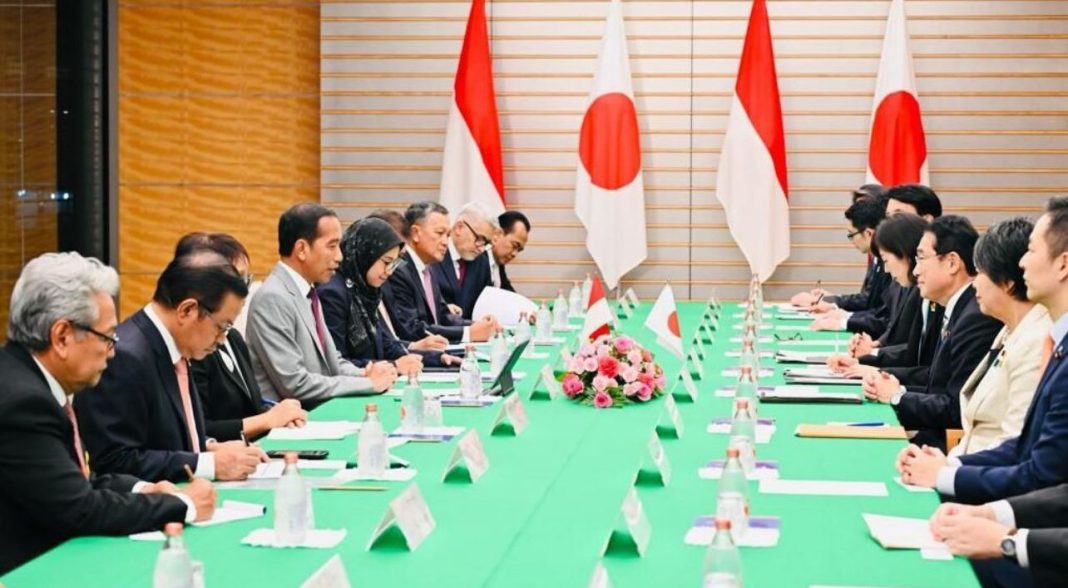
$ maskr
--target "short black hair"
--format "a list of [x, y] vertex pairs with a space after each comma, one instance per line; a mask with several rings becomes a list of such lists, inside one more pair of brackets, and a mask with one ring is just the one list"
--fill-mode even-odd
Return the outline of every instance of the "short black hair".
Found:
[[278, 237], [279, 253], [283, 258], [291, 255], [297, 241], [303, 239], [311, 243], [319, 236], [319, 221], [325, 217], [337, 217], [336, 212], [317, 203], [300, 203], [290, 207], [280, 217], [278, 227]]
[[934, 218], [942, 217], [943, 211], [941, 201], [935, 192], [929, 187], [919, 184], [904, 184], [888, 189], [885, 194], [886, 198], [896, 200], [911, 205], [916, 209], [916, 213], [921, 216], [928, 215]]
[[853, 226], [856, 231], [862, 231], [866, 229], [876, 229], [886, 216], [886, 200], [878, 197], [867, 197], [859, 200], [855, 202], [845, 211], [844, 216]]
[[987, 276], [991, 281], [1000, 286], [1012, 285], [1008, 293], [1019, 301], [1028, 301], [1027, 288], [1019, 261], [1027, 252], [1030, 234], [1035, 224], [1030, 219], [1017, 217], [992, 225], [988, 231], [979, 238], [975, 246], [974, 258], [977, 270]]
[[411, 227], [416, 224], [420, 224], [430, 215], [436, 213], [447, 215], [449, 214], [448, 209], [439, 203], [432, 201], [413, 202], [404, 213], [404, 217], [407, 224], [407, 230], [403, 237], [408, 238], [411, 234]]
[[499, 215], [498, 220], [499, 226], [505, 234], [511, 234], [516, 223], [520, 223], [524, 225], [525, 229], [529, 232], [532, 228], [529, 219], [521, 212], [514, 210], [509, 210]]
[[920, 216], [909, 213], [904, 213], [887, 218], [881, 223], [876, 231], [874, 238], [875, 247], [878, 251], [890, 253], [909, 262], [909, 280], [915, 284], [915, 277], [913, 273], [916, 265], [916, 254], [918, 245], [928, 226], [928, 222]]
[[855, 203], [863, 199], [871, 197], [878, 198], [885, 198], [886, 188], [879, 184], [866, 184], [859, 187], [852, 192], [852, 202]]
[[408, 230], [408, 224], [403, 214], [396, 210], [395, 209], [378, 209], [369, 214], [366, 218], [376, 218], [384, 221], [391, 225], [395, 232], [402, 237], [405, 237]]
[[153, 301], [173, 310], [183, 301], [190, 298], [196, 300], [201, 308], [208, 313], [216, 312], [227, 294], [232, 293], [242, 299], [248, 297], [248, 289], [245, 283], [229, 260], [216, 252], [202, 249], [173, 259], [159, 276], [153, 297]]
[[1055, 196], [1048, 201], [1045, 214], [1048, 219], [1048, 225], [1045, 236], [1050, 251], [1050, 259], [1068, 251], [1068, 196]]
[[220, 254], [232, 263], [242, 258], [251, 261], [249, 253], [243, 244], [230, 234], [222, 233], [193, 232], [182, 237], [176, 246], [174, 257], [180, 257], [201, 250], [210, 250]]
[[950, 253], [956, 253], [964, 264], [968, 275], [975, 276], [976, 272], [974, 260], [975, 245], [979, 237], [978, 233], [970, 221], [965, 217], [957, 215], [946, 215], [936, 219], [927, 227], [926, 231], [934, 236], [935, 243], [934, 248], [937, 255], [946, 255]]

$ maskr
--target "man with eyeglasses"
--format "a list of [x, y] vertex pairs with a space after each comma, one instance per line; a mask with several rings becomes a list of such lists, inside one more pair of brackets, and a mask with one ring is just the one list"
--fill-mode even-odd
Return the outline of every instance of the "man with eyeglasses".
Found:
[[12, 292], [6, 344], [0, 352], [0, 371], [5, 385], [0, 397], [0, 496], [0, 575], [73, 537], [96, 535], [123, 535], [159, 529], [168, 522], [190, 522], [211, 518], [217, 494], [209, 481], [199, 480], [179, 490], [172, 483], [150, 483], [133, 476], [99, 474], [85, 453], [71, 399], [98, 382], [115, 350], [117, 318], [113, 298], [119, 286], [116, 272], [93, 258], [85, 258], [75, 253], [48, 253], [31, 260], [23, 270]]
[[190, 470], [198, 477], [219, 480], [244, 480], [266, 457], [262, 450], [241, 441], [217, 442], [207, 436], [202, 405], [189, 370], [189, 362], [211, 355], [226, 338], [248, 292], [244, 281], [227, 259], [212, 251], [199, 251], [174, 259], [160, 275], [152, 302], [118, 326], [115, 355], [97, 386], [78, 395], [75, 400], [82, 438], [96, 471], [130, 475], [149, 480], [188, 481]]
[[466, 319], [470, 319], [477, 298], [489, 277], [489, 265], [483, 254], [492, 242], [493, 235], [498, 231], [497, 219], [490, 214], [484, 206], [478, 203], [469, 203], [460, 210], [450, 231], [447, 248], [444, 258], [440, 263], [431, 266], [432, 277], [437, 282], [445, 303], [453, 314], [459, 314]]

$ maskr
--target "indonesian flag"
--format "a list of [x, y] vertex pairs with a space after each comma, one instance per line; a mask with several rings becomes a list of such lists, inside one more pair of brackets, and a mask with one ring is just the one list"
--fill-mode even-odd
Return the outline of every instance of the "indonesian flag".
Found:
[[784, 132], [771, 36], [765, 0], [754, 0], [750, 16], [717, 172], [716, 195], [724, 208], [730, 232], [747, 260], [752, 271], [763, 282], [768, 279], [778, 265], [790, 255], [790, 226]]
[[680, 359], [684, 358], [684, 353], [676, 305], [673, 290], [669, 284], [665, 284], [644, 324], [657, 336], [658, 343]]
[[454, 92], [447, 123], [439, 201], [454, 214], [468, 202], [480, 202], [494, 215], [504, 212], [505, 197], [501, 157], [501, 144], [493, 81], [492, 67], [485, 13], [485, 0], [473, 0], [454, 84]]
[[594, 340], [602, 335], [607, 335], [611, 332], [609, 324], [612, 320], [611, 310], [604, 295], [604, 291], [599, 277], [594, 276], [589, 298], [586, 307], [586, 312], [580, 340]]
[[579, 140], [579, 164], [577, 168], [575, 212], [587, 230], [586, 245], [609, 289], [615, 288], [622, 276], [642, 262], [647, 256], [643, 181], [641, 165], [640, 133], [633, 94], [620, 0], [611, 0], [594, 85], [582, 123]]
[[912, 183], [929, 184], [926, 143], [911, 56], [908, 45], [908, 33], [903, 0], [893, 0], [889, 11], [874, 99], [868, 158], [867, 182], [881, 184], [888, 187]]

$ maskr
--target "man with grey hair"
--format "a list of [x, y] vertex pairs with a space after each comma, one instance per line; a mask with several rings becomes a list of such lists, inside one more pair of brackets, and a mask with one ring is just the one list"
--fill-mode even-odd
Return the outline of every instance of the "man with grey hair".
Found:
[[113, 298], [119, 284], [115, 271], [92, 258], [84, 258], [76, 253], [47, 253], [27, 263], [12, 292], [7, 344], [0, 352], [0, 374], [5, 384], [0, 400], [0, 524], [0, 575], [70, 538], [89, 535], [122, 535], [158, 529], [168, 522], [204, 520], [213, 516], [216, 495], [210, 481], [198, 480], [179, 490], [169, 482], [147, 483], [129, 475], [98, 475], [90, 470], [89, 456], [83, 451], [71, 397], [98, 382], [115, 350], [117, 320]]
[[461, 315], [466, 319], [471, 319], [474, 305], [485, 284], [489, 279], [489, 265], [483, 254], [492, 241], [493, 236], [500, 230], [497, 219], [482, 204], [471, 202], [461, 209], [450, 231], [446, 252], [443, 260], [432, 268], [433, 279], [437, 282], [450, 312]]
[[[405, 211], [407, 248], [398, 259], [404, 260], [382, 287], [383, 300], [397, 336], [403, 340], [416, 341], [429, 334], [441, 335], [454, 343], [473, 341], [486, 341], [495, 331], [497, 324], [495, 317], [487, 316], [471, 322], [450, 309], [442, 292], [441, 279], [434, 277], [434, 267], [445, 259], [450, 247], [448, 210], [436, 202], [426, 201], [413, 204]], [[468, 246], [479, 253], [484, 248], [477, 232], [486, 230], [485, 223], [473, 225], [464, 243], [464, 251]], [[470, 221], [465, 220], [457, 221], [461, 225]]]

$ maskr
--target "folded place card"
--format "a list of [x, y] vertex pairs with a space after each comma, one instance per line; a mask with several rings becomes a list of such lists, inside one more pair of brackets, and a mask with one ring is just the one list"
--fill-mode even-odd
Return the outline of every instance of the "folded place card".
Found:
[[672, 394], [666, 394], [664, 400], [665, 412], [667, 416], [669, 424], [675, 432], [676, 437], [681, 439], [683, 435], [683, 424], [679, 410], [676, 402]]
[[[769, 460], [756, 460], [754, 469], [746, 474], [747, 479], [752, 481], [773, 480], [779, 478], [779, 467], [777, 461]], [[708, 479], [717, 480], [721, 478], [725, 464], [725, 460], [711, 460], [703, 467], [699, 468], [699, 477], [703, 479]]]
[[596, 565], [592, 576], [588, 584], [588, 588], [611, 588], [611, 583], [609, 579], [608, 573], [602, 562], [599, 561]]
[[629, 319], [633, 317], [633, 311], [628, 301], [620, 297], [617, 301], [617, 310], [622, 313], [625, 319]]
[[538, 390], [539, 386], [543, 385], [548, 394], [550, 401], [563, 396], [561, 384], [557, 381], [550, 365], [547, 363], [542, 365], [537, 378], [532, 389], [531, 398], [533, 399], [535, 396], [534, 392]]
[[696, 333], [695, 334], [695, 339], [699, 339], [708, 343], [714, 343], [715, 341], [714, 329], [703, 321], [699, 325]]
[[460, 438], [455, 447], [443, 473], [442, 480], [446, 479], [453, 470], [462, 462], [466, 467], [471, 483], [477, 482], [487, 470], [489, 466], [489, 462], [480, 439], [476, 430], [472, 429], [467, 434]]
[[700, 360], [697, 356], [695, 351], [692, 347], [688, 354], [688, 359], [689, 365], [693, 373], [696, 374], [697, 378], [703, 380], [705, 376], [705, 370]]
[[809, 495], [828, 496], [888, 496], [888, 491], [885, 484], [881, 482], [860, 482], [809, 480], [791, 480], [778, 479], [774, 480], [761, 480], [759, 486], [760, 493], [765, 494]]
[[635, 310], [640, 306], [640, 301], [632, 287], [627, 289], [625, 292], [625, 296], [628, 301]]
[[300, 588], [351, 588], [351, 584], [342, 561], [339, 555], [335, 554], [322, 566], [318, 569], [306, 580], [300, 586]]
[[370, 550], [377, 540], [387, 530], [395, 524], [404, 536], [408, 549], [414, 551], [429, 535], [436, 528], [436, 523], [416, 484], [414, 482], [390, 502], [383, 517], [372, 533], [366, 549]]
[[[748, 527], [736, 543], [739, 547], [773, 547], [777, 545], [780, 536], [781, 522], [780, 517], [766, 516], [751, 516], [748, 520]], [[686, 545], [707, 546], [711, 543], [715, 534], [715, 516], [702, 516], [695, 519], [693, 525], [685, 536], [684, 541]]]
[[688, 369], [684, 368], [680, 373], [679, 379], [683, 382], [684, 389], [692, 402], [696, 403], [698, 398], [698, 389]]
[[659, 437], [654, 431], [647, 444], [650, 459], [653, 465], [660, 475], [663, 485], [666, 486], [670, 483], [672, 472], [671, 466]]
[[[639, 556], [644, 557], [650, 541], [652, 529], [651, 524], [638, 497], [636, 490], [632, 487], [628, 492], [621, 506], [621, 515], [630, 537], [633, 542]], [[612, 541], [612, 534], [610, 534], [603, 547], [602, 554], [607, 550]]]
[[495, 430], [507, 420], [511, 424], [513, 432], [517, 435], [521, 435], [529, 423], [529, 420], [523, 404], [517, 394], [511, 394], [504, 399], [492, 425], [491, 431]]
[[348, 535], [345, 529], [336, 530], [322, 529], [307, 529], [304, 542], [298, 545], [282, 545], [278, 542], [273, 528], [260, 528], [251, 532], [241, 540], [241, 544], [259, 547], [286, 548], [300, 548], [331, 549], [335, 547]]

